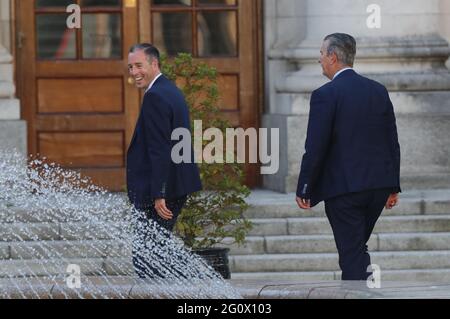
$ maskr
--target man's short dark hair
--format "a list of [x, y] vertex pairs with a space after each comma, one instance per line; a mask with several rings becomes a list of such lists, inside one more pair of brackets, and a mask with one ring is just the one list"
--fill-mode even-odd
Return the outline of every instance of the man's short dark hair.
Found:
[[148, 61], [151, 63], [152, 59], [156, 59], [158, 62], [159, 67], [161, 67], [160, 54], [159, 50], [154, 46], [152, 44], [146, 43], [141, 43], [139, 44], [133, 45], [130, 49], [129, 53], [134, 53], [138, 51], [143, 51], [147, 57]]
[[334, 53], [337, 55], [338, 61], [344, 64], [349, 66], [353, 66], [356, 54], [356, 40], [350, 35], [342, 33], [335, 33], [329, 35], [325, 37], [324, 41], [328, 41], [327, 55]]

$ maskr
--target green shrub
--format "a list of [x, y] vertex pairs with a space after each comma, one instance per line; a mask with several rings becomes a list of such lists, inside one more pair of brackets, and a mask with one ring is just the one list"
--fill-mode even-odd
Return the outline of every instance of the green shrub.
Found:
[[[243, 184], [244, 178], [244, 168], [242, 164], [212, 163], [214, 164], [198, 163], [204, 191], [191, 196], [179, 217], [176, 228], [176, 232], [184, 241], [186, 245], [194, 249], [201, 248], [208, 248], [224, 243], [225, 238], [232, 238], [234, 243], [243, 244], [246, 236], [252, 227], [251, 222], [242, 216], [244, 212], [248, 207], [244, 199], [250, 194], [250, 190]], [[190, 54], [180, 54], [169, 61], [166, 57], [162, 57], [163, 72], [168, 78], [175, 82], [183, 92], [190, 109], [191, 127], [194, 131], [194, 120], [202, 120], [203, 131], [209, 128], [219, 128], [225, 137], [225, 129], [232, 127], [222, 116], [218, 105], [219, 95], [217, 84], [217, 71], [206, 64], [194, 61]], [[202, 146], [205, 147], [210, 142], [204, 141]]]

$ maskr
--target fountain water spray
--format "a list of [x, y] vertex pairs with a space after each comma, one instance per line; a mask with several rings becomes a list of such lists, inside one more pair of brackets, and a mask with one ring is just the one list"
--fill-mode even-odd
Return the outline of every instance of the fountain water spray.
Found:
[[[46, 160], [34, 159], [26, 161], [16, 153], [0, 153], [0, 298], [237, 298], [242, 297], [202, 259], [185, 248], [183, 242], [152, 221], [142, 218], [144, 213], [135, 210], [124, 195], [110, 193], [96, 186], [76, 172], [63, 169], [55, 164], [49, 164]], [[160, 274], [152, 279], [139, 279], [135, 273], [132, 263], [132, 249], [136, 249], [141, 257], [140, 261], [150, 274], [155, 270]], [[81, 273], [71, 272], [78, 269]], [[70, 285], [75, 282], [79, 285]]]

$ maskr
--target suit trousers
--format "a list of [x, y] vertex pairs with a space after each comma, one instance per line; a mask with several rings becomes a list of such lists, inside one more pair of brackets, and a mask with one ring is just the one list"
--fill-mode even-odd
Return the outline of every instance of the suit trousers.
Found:
[[[160, 269], [165, 266], [161, 264], [164, 257], [157, 251], [163, 251], [165, 248], [160, 246], [161, 239], [168, 239], [175, 226], [179, 215], [186, 202], [187, 196], [173, 200], [166, 200], [166, 206], [173, 214], [172, 220], [163, 220], [157, 213], [153, 203], [149, 209], [142, 211], [138, 211], [134, 219], [136, 224], [135, 235], [132, 251], [133, 259], [133, 263], [135, 271], [140, 278], [165, 278]], [[165, 230], [159, 230], [152, 226], [150, 221], [154, 221]]]
[[377, 221], [381, 214], [393, 189], [389, 188], [387, 189], [380, 189], [342, 195], [325, 201], [325, 208], [327, 216], [332, 228], [339, 256], [339, 264], [342, 271], [342, 280], [366, 280], [373, 274], [367, 269], [371, 265], [371, 261], [367, 244]]

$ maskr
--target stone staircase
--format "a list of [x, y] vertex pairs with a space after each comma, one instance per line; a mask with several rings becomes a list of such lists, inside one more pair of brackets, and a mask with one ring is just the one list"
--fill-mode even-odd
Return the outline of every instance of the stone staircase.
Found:
[[106, 275], [115, 276], [122, 275], [126, 276], [134, 274], [131, 262], [131, 247], [129, 241], [117, 241], [117, 230], [123, 224], [111, 222], [107, 223], [103, 226], [99, 226], [90, 222], [76, 222], [56, 219], [36, 220], [34, 212], [17, 211], [15, 221], [11, 222], [5, 215], [0, 213], [0, 234], [0, 278], [9, 277], [43, 277], [62, 276], [66, 275], [68, 265], [73, 264], [80, 266], [81, 272], [85, 275], [91, 276]]
[[[254, 223], [254, 228], [243, 247], [232, 247], [230, 258], [233, 279], [285, 280], [305, 281], [338, 280], [340, 276], [334, 240], [322, 205], [310, 211], [300, 211], [293, 200], [294, 194], [287, 195], [263, 191], [254, 191], [249, 199], [251, 207], [246, 214]], [[97, 229], [87, 222], [76, 222], [55, 218], [35, 218], [43, 215], [21, 210], [14, 210], [14, 223], [9, 216], [0, 212], [0, 278], [10, 276], [19, 277], [65, 275], [68, 264], [78, 264], [85, 275], [133, 275], [129, 244], [115, 241], [111, 231], [115, 226], [113, 221], [108, 225], [108, 229]], [[381, 267], [382, 280], [431, 281], [437, 282], [450, 281], [450, 190], [408, 192], [402, 195], [400, 205], [394, 210], [384, 212], [369, 243], [373, 263]]]
[[[295, 195], [276, 194], [266, 191], [258, 191], [251, 195], [249, 202], [252, 206], [246, 215], [254, 221], [255, 227], [245, 246], [234, 250], [231, 259], [233, 279], [291, 280], [304, 281], [327, 280], [339, 280], [340, 276], [336, 247], [328, 221], [325, 216], [323, 204], [310, 211], [300, 211], [294, 201]], [[402, 194], [401, 201], [398, 207], [391, 211], [384, 211], [369, 242], [369, 247], [373, 263], [381, 267], [382, 280], [433, 281], [437, 282], [450, 281], [450, 190], [438, 190], [434, 191], [413, 191]]]

